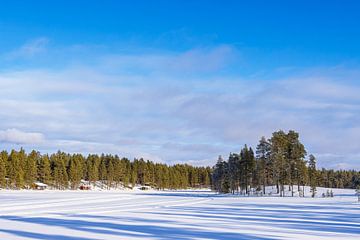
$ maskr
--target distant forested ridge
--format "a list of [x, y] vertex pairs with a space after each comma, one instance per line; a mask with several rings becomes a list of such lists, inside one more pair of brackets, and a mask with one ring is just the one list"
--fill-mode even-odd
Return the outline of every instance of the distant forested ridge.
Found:
[[185, 164], [178, 164], [170, 166], [166, 164], [152, 162], [141, 159], [135, 159], [132, 161], [126, 158], [120, 158], [116, 155], [99, 155], [93, 154], [86, 156], [79, 154], [70, 154], [59, 151], [51, 155], [45, 154], [41, 154], [34, 150], [27, 154], [23, 149], [18, 150], [4, 151], [0, 152], [0, 188], [17, 189], [30, 188], [33, 183], [38, 181], [46, 184], [55, 189], [78, 189], [82, 179], [94, 183], [99, 181], [109, 188], [123, 186], [127, 187], [135, 186], [135, 184], [148, 185], [158, 189], [183, 189], [191, 187], [210, 187], [211, 183], [211, 167], [196, 167]]
[[307, 153], [304, 146], [300, 141], [298, 133], [292, 130], [287, 133], [281, 130], [273, 133], [270, 139], [262, 137], [254, 150], [246, 145], [241, 149], [239, 153], [231, 153], [226, 161], [220, 155], [216, 164], [213, 168], [212, 181], [212, 186], [214, 190], [222, 193], [238, 193], [246, 195], [255, 194], [265, 194], [266, 186], [276, 186], [277, 192], [281, 196], [285, 196], [285, 185], [294, 195], [294, 189], [300, 193], [304, 190], [301, 186], [309, 185], [313, 196], [316, 194], [316, 187], [339, 188], [355, 188], [360, 185], [360, 172], [353, 170], [336, 170], [316, 169], [316, 161], [315, 156], [311, 154], [306, 159]]

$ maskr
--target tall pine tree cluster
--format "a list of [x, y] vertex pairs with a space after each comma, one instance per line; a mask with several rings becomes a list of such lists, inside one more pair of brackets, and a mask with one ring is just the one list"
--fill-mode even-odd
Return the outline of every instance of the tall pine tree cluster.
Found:
[[5, 151], [0, 152], [0, 188], [17, 189], [30, 188], [35, 181], [43, 182], [56, 189], [77, 189], [80, 185], [82, 179], [94, 184], [100, 182], [107, 188], [123, 186], [133, 186], [136, 184], [147, 184], [159, 189], [183, 189], [191, 187], [210, 187], [211, 183], [211, 167], [195, 167], [185, 164], [178, 164], [171, 166], [141, 159], [135, 159], [131, 161], [126, 158], [120, 158], [116, 155], [101, 155], [91, 154], [86, 157], [80, 154], [69, 154], [60, 151], [54, 154], [48, 155], [47, 154], [41, 155], [38, 151], [33, 151], [28, 154], [21, 148], [19, 151], [13, 150], [9, 153]]
[[239, 153], [230, 153], [227, 162], [220, 155], [216, 164], [213, 168], [212, 179], [212, 188], [216, 191], [223, 193], [258, 194], [265, 194], [265, 190], [266, 186], [276, 186], [277, 193], [281, 196], [285, 196], [285, 192], [289, 191], [293, 196], [296, 189], [302, 197], [305, 189], [302, 187], [309, 184], [313, 197], [316, 193], [316, 187], [349, 188], [356, 188], [360, 183], [360, 172], [340, 170], [336, 171], [323, 169], [318, 171], [316, 168], [316, 160], [314, 156], [310, 154], [308, 162], [305, 157], [307, 153], [303, 144], [300, 142], [298, 133], [292, 130], [287, 133], [281, 130], [273, 133], [270, 139], [263, 137], [260, 140], [255, 151], [246, 145], [241, 149]]

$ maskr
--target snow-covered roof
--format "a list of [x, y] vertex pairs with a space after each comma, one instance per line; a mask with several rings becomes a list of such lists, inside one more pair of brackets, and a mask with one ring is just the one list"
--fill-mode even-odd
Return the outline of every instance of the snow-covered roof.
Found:
[[39, 182], [35, 182], [34, 184], [41, 187], [47, 187], [48, 185], [44, 183]]

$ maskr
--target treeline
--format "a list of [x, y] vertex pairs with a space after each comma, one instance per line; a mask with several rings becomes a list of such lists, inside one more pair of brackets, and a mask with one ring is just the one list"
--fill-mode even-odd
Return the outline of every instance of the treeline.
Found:
[[13, 150], [9, 153], [5, 150], [0, 153], [0, 188], [17, 189], [30, 188], [34, 182], [38, 181], [47, 184], [56, 189], [78, 189], [82, 179], [94, 183], [99, 181], [109, 188], [121, 186], [135, 186], [135, 184], [150, 185], [158, 189], [182, 189], [192, 187], [209, 187], [211, 184], [211, 167], [195, 167], [185, 164], [178, 164], [170, 166], [166, 164], [152, 162], [141, 159], [135, 159], [132, 161], [126, 158], [120, 158], [116, 155], [98, 155], [94, 154], [86, 156], [79, 154], [70, 154], [59, 151], [53, 155], [41, 154], [34, 150], [28, 154], [21, 148], [19, 151]]
[[289, 190], [294, 196], [294, 187], [295, 185], [300, 195], [304, 196], [304, 189], [300, 187], [307, 185], [311, 187], [312, 197], [316, 195], [316, 187], [343, 188], [356, 188], [360, 183], [360, 172], [356, 171], [334, 170], [328, 170], [324, 169], [320, 170], [316, 170], [316, 159], [311, 153], [306, 160], [307, 153], [303, 144], [300, 142], [298, 133], [292, 130], [287, 133], [281, 130], [273, 133], [270, 139], [262, 137], [254, 150], [246, 145], [241, 149], [240, 153], [231, 153], [226, 161], [220, 156], [216, 164], [213, 168], [212, 181], [212, 188], [217, 191], [223, 193], [230, 193], [250, 194], [254, 193], [259, 194], [265, 194], [265, 190], [266, 186], [276, 186], [277, 193], [281, 196], [285, 196], [285, 186], [288, 186]]
[[322, 168], [322, 169], [317, 171], [317, 182], [318, 186], [329, 188], [344, 188], [355, 189], [360, 186], [360, 171], [350, 170], [329, 170]]

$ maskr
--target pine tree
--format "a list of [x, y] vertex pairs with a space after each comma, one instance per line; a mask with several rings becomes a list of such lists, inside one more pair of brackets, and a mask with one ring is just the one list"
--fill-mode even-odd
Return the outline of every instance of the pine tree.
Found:
[[39, 181], [40, 181], [46, 184], [49, 184], [52, 178], [51, 171], [49, 156], [48, 155], [44, 155], [40, 157], [40, 162], [38, 166], [38, 175]]
[[285, 196], [285, 192], [284, 187], [288, 179], [289, 174], [288, 176], [289, 165], [287, 160], [286, 159], [287, 143], [288, 143], [286, 134], [283, 131], [279, 130], [281, 131], [274, 132], [271, 139], [270, 138], [271, 148], [271, 153], [272, 169], [274, 180], [277, 186], [277, 190], [279, 194], [280, 191], [280, 196]]
[[122, 180], [125, 187], [128, 187], [131, 179], [131, 164], [129, 160], [125, 158], [122, 159], [122, 160], [124, 168], [124, 171]]
[[289, 177], [292, 195], [292, 197], [294, 193], [293, 189], [293, 185], [296, 183], [298, 186], [298, 192], [300, 189], [300, 183], [302, 179], [305, 176], [302, 176], [302, 172], [301, 170], [305, 164], [304, 158], [305, 158], [306, 153], [304, 145], [300, 142], [298, 133], [292, 130], [290, 130], [287, 135], [288, 145], [286, 157], [289, 162], [288, 167], [289, 165], [289, 171], [290, 177]]
[[105, 185], [105, 182], [107, 178], [107, 170], [105, 158], [103, 155], [101, 158], [101, 161], [99, 171], [99, 178], [103, 185], [104, 183]]
[[[253, 187], [255, 178], [255, 165], [256, 165], [254, 152], [253, 151], [251, 147], [250, 147], [248, 152], [247, 161], [247, 172], [248, 184], [250, 188], [250, 191]], [[250, 193], [249, 191], [248, 194]]]
[[196, 187], [198, 184], [198, 180], [196, 168], [192, 168], [189, 175], [189, 179], [191, 187]]
[[10, 182], [10, 186], [11, 186], [17, 189], [21, 189], [24, 185], [24, 174], [23, 165], [26, 158], [25, 152], [22, 148], [19, 152], [12, 150], [8, 159], [8, 174]]
[[247, 171], [246, 167], [247, 149], [246, 144], [245, 147], [241, 149], [239, 156], [238, 170], [239, 184], [241, 190], [241, 194], [245, 193], [246, 195], [247, 193]]
[[251, 147], [249, 148], [245, 145], [240, 154], [240, 159], [239, 163], [240, 167], [240, 174], [239, 172], [240, 178], [240, 185], [242, 189], [245, 189], [245, 193], [249, 195], [253, 184], [254, 176], [255, 164], [255, 160], [254, 153]]
[[71, 184], [71, 189], [76, 189], [78, 188], [83, 175], [82, 162], [83, 157], [79, 154], [74, 154], [70, 159], [69, 164], [68, 177]]
[[122, 164], [118, 156], [116, 154], [114, 161], [113, 168], [114, 166], [114, 177], [115, 187], [117, 188], [120, 183], [122, 179], [124, 168], [123, 170]]
[[306, 154], [305, 148], [303, 144], [300, 142], [298, 133], [292, 130], [290, 130], [287, 135], [287, 148], [285, 156], [287, 163], [287, 167], [288, 167], [287, 171], [288, 175], [289, 190], [291, 190], [291, 193], [293, 197], [294, 195], [294, 189], [293, 185], [296, 184], [298, 185], [298, 192], [300, 189], [300, 183], [303, 176], [301, 176], [301, 169], [305, 163], [304, 159]]
[[87, 169], [86, 173], [87, 179], [90, 183], [94, 183], [99, 180], [99, 171], [100, 173], [99, 167], [100, 163], [100, 159], [98, 155], [90, 155], [87, 157], [86, 164], [86, 169]]
[[257, 166], [258, 178], [258, 183], [263, 186], [262, 187], [263, 194], [265, 194], [265, 189], [266, 185], [269, 183], [270, 173], [269, 175], [270, 169], [270, 162], [271, 146], [269, 142], [267, 141], [265, 137], [262, 137], [259, 142], [256, 149]]
[[24, 179], [25, 183], [29, 188], [37, 179], [37, 163], [39, 160], [39, 158], [40, 154], [34, 150], [26, 157], [24, 167]]
[[302, 162], [299, 166], [299, 170], [298, 170], [301, 177], [298, 184], [303, 186], [301, 190], [299, 186], [298, 188], [300, 197], [304, 197], [305, 191], [305, 186], [308, 182], [308, 170], [306, 165], [306, 161], [302, 161]]
[[68, 176], [66, 167], [67, 159], [68, 156], [66, 154], [59, 151], [57, 153], [51, 156], [54, 166], [53, 169], [54, 182], [55, 186], [59, 189], [67, 189], [68, 187]]
[[221, 193], [228, 193], [229, 191], [230, 186], [228, 176], [228, 165], [226, 161], [225, 162], [221, 156], [219, 156], [217, 163], [214, 167], [213, 172], [213, 180], [214, 190], [215, 190]]
[[5, 188], [6, 186], [6, 163], [8, 159], [8, 153], [6, 151], [2, 151], [0, 154], [0, 188]]
[[313, 194], [310, 196], [315, 197], [316, 193], [317, 176], [316, 167], [316, 158], [311, 154], [309, 157], [309, 162], [308, 171], [310, 186], [310, 192]]
[[236, 192], [234, 191], [238, 191], [239, 187], [239, 170], [238, 168], [240, 159], [239, 155], [234, 153], [230, 153], [229, 159], [228, 162], [228, 168], [229, 180], [230, 188], [233, 195]]
[[107, 174], [107, 184], [109, 188], [111, 188], [114, 180], [114, 167], [112, 162], [111, 159], [110, 159], [108, 163]]

